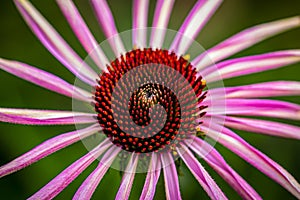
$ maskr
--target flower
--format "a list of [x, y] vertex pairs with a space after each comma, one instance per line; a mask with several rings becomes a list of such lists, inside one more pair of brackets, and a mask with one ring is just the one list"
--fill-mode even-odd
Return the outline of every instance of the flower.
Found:
[[[114, 54], [113, 62], [109, 63], [110, 57], [104, 44], [98, 45], [71, 0], [57, 0], [58, 4], [74, 32], [93, 61], [102, 73], [98, 76], [87, 60], [83, 61], [51, 26], [27, 0], [15, 0], [17, 7], [32, 30], [47, 49], [68, 69], [80, 80], [73, 85], [54, 75], [20, 62], [0, 59], [0, 68], [33, 83], [74, 99], [74, 111], [18, 109], [14, 108], [0, 108], [0, 121], [21, 124], [44, 125], [60, 125], [64, 124], [89, 125], [84, 127], [78, 126], [78, 130], [59, 135], [48, 140], [0, 168], [0, 178], [23, 168], [53, 153], [82, 139], [91, 137], [98, 144], [84, 156], [68, 167], [32, 196], [30, 199], [47, 199], [55, 197], [63, 190], [93, 162], [100, 156], [100, 161], [97, 167], [86, 179], [74, 195], [74, 199], [89, 199], [111, 165], [124, 171], [122, 181], [115, 199], [128, 199], [136, 172], [148, 170], [140, 199], [152, 199], [155, 193], [157, 183], [162, 170], [164, 179], [167, 199], [181, 199], [175, 158], [180, 157], [211, 199], [226, 199], [225, 195], [204, 168], [195, 155], [199, 156], [233, 187], [243, 199], [261, 199], [258, 193], [237, 173], [227, 163], [209, 140], [216, 141], [236, 154], [281, 185], [296, 197], [300, 199], [300, 187], [296, 180], [282, 167], [258, 150], [249, 144], [231, 129], [236, 129], [289, 138], [299, 139], [300, 127], [259, 118], [264, 117], [299, 120], [299, 105], [279, 100], [261, 99], [261, 97], [300, 95], [300, 83], [295, 81], [277, 81], [258, 83], [249, 85], [219, 88], [211, 88], [210, 84], [221, 80], [273, 69], [299, 62], [300, 58], [300, 50], [286, 50], [226, 60], [222, 60], [260, 41], [276, 34], [300, 26], [300, 17], [294, 17], [260, 25], [247, 29], [196, 56], [189, 47], [195, 45], [194, 39], [220, 4], [219, 0], [197, 2], [166, 50], [163, 44], [174, 33], [166, 30], [174, 1], [157, 1], [152, 28], [147, 29], [147, 19], [148, 1], [134, 1], [133, 16], [133, 31], [118, 34], [110, 9], [104, 0], [91, 1], [97, 17]], [[96, 109], [94, 113], [77, 111], [78, 106], [94, 103], [89, 107]], [[159, 103], [166, 111], [166, 119], [169, 124], [160, 124], [165, 111], [151, 109]], [[82, 88], [81, 81], [95, 88], [93, 94]], [[129, 49], [125, 44], [128, 33], [134, 37]], [[98, 136], [100, 131], [105, 138], [99, 143], [93, 136]], [[123, 163], [119, 165], [112, 162], [120, 155], [126, 157], [118, 159]], [[134, 120], [138, 127], [126, 120], [126, 116]], [[146, 40], [149, 30], [151, 31], [149, 47]], [[131, 103], [124, 105], [123, 98]], [[148, 128], [146, 133], [138, 128]], [[148, 80], [143, 85], [139, 85], [144, 79]], [[84, 144], [89, 148], [90, 141]], [[125, 84], [125, 88], [122, 81], [125, 76]], [[130, 116], [124, 113], [129, 110]], [[245, 118], [252, 115], [256, 118]], [[205, 85], [209, 87], [205, 93]]]

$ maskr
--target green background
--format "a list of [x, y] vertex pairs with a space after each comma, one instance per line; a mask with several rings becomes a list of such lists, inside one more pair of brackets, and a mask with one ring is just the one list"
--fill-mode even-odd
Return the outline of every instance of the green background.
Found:
[[[229, 0], [224, 2], [196, 40], [206, 48], [208, 48], [237, 32], [252, 25], [300, 14], [300, 0], [275, 1], [267, 0]], [[0, 57], [21, 61], [53, 73], [72, 83], [74, 82], [74, 78], [41, 44], [26, 25], [11, 1], [7, 0], [1, 0], [0, 7]], [[23, 170], [0, 179], [0, 199], [25, 199], [35, 192], [77, 159], [86, 153], [84, 146], [79, 142], [40, 161]], [[73, 107], [71, 99], [39, 87], [15, 77], [3, 71], [0, 71], [0, 107], [55, 109], [69, 110]], [[0, 123], [0, 165], [4, 164], [27, 151], [45, 140], [59, 134], [73, 130], [74, 126], [29, 126]], [[299, 141], [243, 132], [238, 132], [242, 137], [287, 169], [296, 179], [300, 181], [300, 161], [299, 156], [300, 148]], [[292, 195], [280, 186], [228, 150], [217, 144], [216, 147], [230, 164], [238, 172], [261, 194], [264, 199], [295, 199]], [[84, 58], [86, 54], [69, 27], [54, 0], [47, 0], [41, 1], [36, 0], [32, 2], [76, 51]], [[300, 28], [282, 34], [267, 40], [235, 55], [235, 57], [284, 49], [291, 49], [300, 48]], [[272, 71], [232, 79], [224, 82], [226, 86], [282, 79], [287, 80], [300, 80], [300, 64], [295, 64], [288, 67]], [[183, 199], [208, 199], [206, 194], [187, 169], [183, 165], [181, 169], [184, 175], [179, 177]], [[132, 2], [125, 0], [114, 0], [109, 2], [116, 20], [119, 32], [131, 29], [131, 12]], [[118, 171], [110, 170], [102, 180], [93, 197], [97, 199], [113, 199], [118, 189], [121, 178]], [[84, 0], [76, 0], [75, 2], [99, 42], [106, 40], [99, 27], [88, 2]], [[170, 29], [177, 30], [195, 1], [182, 1], [178, 0], [175, 4], [169, 25]], [[97, 164], [94, 163], [62, 192], [56, 199], [70, 199], [82, 182]], [[230, 199], [239, 199], [235, 191], [201, 160], [201, 162]], [[144, 175], [139, 174], [135, 180], [130, 199], [138, 199], [144, 180]], [[157, 186], [156, 199], [165, 199], [162, 177]], [[151, 25], [156, 1], [151, 1], [149, 11], [149, 25]], [[280, 99], [300, 103], [299, 97], [285, 97]], [[289, 122], [300, 126], [299, 122]]]

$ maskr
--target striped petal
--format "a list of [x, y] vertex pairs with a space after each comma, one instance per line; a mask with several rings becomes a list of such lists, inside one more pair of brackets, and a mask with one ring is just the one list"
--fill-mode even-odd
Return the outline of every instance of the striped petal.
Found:
[[212, 67], [210, 67], [200, 72], [207, 82], [218, 81], [220, 78], [225, 79], [245, 75], [259, 72], [274, 69], [295, 63], [300, 61], [300, 50], [284, 50], [286, 51], [281, 51], [252, 56], [243, 57], [229, 60], [219, 63]]
[[92, 125], [92, 126], [76, 131], [65, 133], [50, 139], [42, 143], [36, 147], [26, 153], [22, 155], [10, 162], [0, 167], [0, 178], [7, 175], [17, 171], [26, 167], [33, 163], [38, 161], [45, 157], [74, 143], [95, 133], [101, 130], [101, 128], [97, 125]]
[[104, 33], [109, 40], [108, 40], [117, 58], [118, 57], [126, 53], [126, 51], [123, 45], [121, 38], [117, 35], [118, 33], [114, 20], [113, 16], [109, 7], [106, 1], [104, 0], [91, 0], [91, 2], [95, 11], [98, 20], [101, 26]]
[[25, 0], [15, 0], [16, 5], [25, 20], [29, 26], [38, 38], [49, 51], [64, 65], [75, 75], [83, 81], [92, 86], [96, 83], [97, 74], [87, 65], [83, 61], [71, 48], [63, 39], [46, 20], [32, 5], [29, 1]]
[[209, 144], [203, 140], [197, 137], [193, 137], [193, 141], [189, 146], [192, 150], [207, 162], [225, 181], [229, 183], [234, 190], [244, 199], [251, 200], [260, 200], [262, 199], [252, 187], [238, 174], [231, 168], [223, 158], [220, 153]]
[[147, 26], [148, 18], [148, 14], [149, 0], [142, 0], [144, 1], [137, 0], [133, 0], [133, 46], [137, 47], [138, 48], [143, 48], [147, 47], [147, 30], [145, 29]]
[[269, 82], [266, 82], [247, 85], [241, 86], [228, 87], [220, 89], [218, 88], [210, 90], [210, 93], [216, 93], [221, 92], [218, 90], [225, 90], [226, 96], [226, 98], [250, 98], [267, 97], [288, 96], [295, 96], [300, 95], [300, 82], [294, 81], [273, 81]]
[[100, 161], [98, 166], [97, 167], [85, 180], [80, 187], [76, 192], [73, 198], [73, 200], [90, 199], [91, 199], [93, 194], [103, 177], [106, 173], [109, 168], [109, 167], [120, 151], [120, 148], [116, 147], [111, 147], [104, 155]]
[[187, 166], [199, 183], [207, 193], [210, 198], [213, 199], [219, 200], [220, 199], [227, 199], [227, 198], [218, 186], [203, 167], [188, 148], [184, 145], [183, 144], [180, 148], [176, 148], [180, 156], [183, 160]]
[[28, 199], [30, 200], [43, 199], [51, 199], [55, 197], [57, 195], [64, 189], [92, 163], [96, 159], [108, 148], [111, 146], [111, 142], [109, 142], [107, 138], [106, 140], [96, 147], [91, 151], [87, 154], [75, 162], [63, 171], [53, 179], [46, 185]]
[[73, 2], [70, 0], [56, 0], [59, 6], [66, 18], [73, 31], [76, 35], [78, 39], [81, 43], [89, 55], [101, 70], [108, 72], [107, 68], [106, 70], [106, 65], [110, 63], [109, 62], [106, 57], [104, 53], [90, 31], [80, 14]]
[[73, 97], [80, 100], [88, 102], [92, 101], [91, 96], [92, 98], [92, 94], [81, 89], [68, 83], [60, 78], [52, 74], [47, 72], [17, 61], [11, 61], [3, 59], [0, 58], [0, 69], [4, 70], [10, 73], [23, 79], [28, 81], [52, 91], [62, 94], [69, 97]]
[[226, 128], [223, 128], [221, 134], [217, 132], [210, 128], [202, 127], [203, 131], [210, 137], [223, 145], [252, 165], [265, 174], [278, 183], [283, 187], [293, 194], [296, 198], [300, 198], [300, 187], [299, 183], [295, 180], [293, 176], [289, 174], [286, 170], [275, 162], [258, 150], [249, 144], [240, 137], [233, 132]]
[[132, 155], [128, 163], [127, 167], [123, 176], [122, 181], [115, 199], [118, 200], [127, 200], [129, 197], [133, 183], [134, 178], [139, 157], [137, 154], [132, 154]]
[[157, 183], [160, 176], [160, 171], [161, 165], [160, 161], [157, 156], [156, 153], [153, 153], [151, 157], [151, 161], [149, 167], [145, 182], [142, 192], [141, 197], [140, 195], [140, 200], [152, 200], [154, 197]]
[[20, 124], [35, 125], [65, 125], [72, 124], [97, 123], [96, 116], [95, 114], [82, 113], [78, 112], [67, 111], [49, 110], [38, 110], [26, 109], [4, 108], [0, 108], [0, 121], [5, 122]]
[[[222, 106], [218, 107], [218, 105], [213, 107], [207, 107], [207, 115], [215, 115], [220, 114], [234, 115], [257, 116], [261, 116], [281, 118], [297, 120], [300, 120], [300, 105], [295, 104], [287, 102], [277, 100], [249, 99], [226, 99], [226, 109]], [[209, 104], [209, 102], [204, 100], [205, 104]]]
[[163, 153], [165, 154], [161, 154], [161, 160], [163, 167], [165, 187], [166, 197], [167, 200], [171, 200], [175, 199], [179, 200], [183, 199], [181, 197], [179, 186], [178, 176], [176, 168], [172, 155], [169, 153]]
[[151, 34], [150, 43], [150, 47], [154, 49], [158, 48], [162, 48], [164, 41], [165, 35], [169, 20], [172, 10], [175, 0], [157, 0], [152, 26], [153, 28]]
[[198, 71], [204, 68], [209, 65], [213, 65], [215, 63], [249, 47], [263, 40], [285, 31], [295, 28], [300, 26], [300, 16], [295, 17], [289, 18], [275, 21], [255, 26], [247, 29], [235, 35], [215, 46], [206, 51], [207, 52], [200, 55], [192, 61], [193, 67], [194, 65]]
[[199, 0], [195, 5], [189, 14], [186, 18], [178, 32], [179, 32], [176, 36], [170, 48], [170, 49], [175, 51], [178, 55], [183, 55], [187, 50], [193, 41], [214, 13], [219, 6], [221, 4], [222, 0]]
[[282, 123], [263, 120], [246, 118], [232, 117], [228, 117], [227, 115], [225, 123], [225, 126], [237, 129], [255, 133], [261, 133], [269, 135], [282, 137], [296, 139], [300, 140], [300, 127], [295, 126]]

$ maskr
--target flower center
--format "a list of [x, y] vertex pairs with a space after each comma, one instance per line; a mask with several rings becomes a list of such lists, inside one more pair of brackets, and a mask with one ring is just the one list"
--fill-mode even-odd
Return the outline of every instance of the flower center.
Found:
[[[153, 50], [151, 48], [143, 50], [139, 49], [129, 51], [126, 55], [114, 60], [108, 68], [109, 72], [101, 74], [95, 93], [95, 109], [98, 114], [98, 119], [99, 123], [103, 129], [104, 134], [116, 145], [127, 151], [132, 152], [144, 153], [172, 148], [181, 140], [185, 138], [190, 134], [195, 133], [195, 121], [199, 116], [195, 115], [204, 107], [196, 107], [206, 96], [201, 93], [206, 84], [201, 80], [201, 77], [196, 78], [196, 72], [188, 61], [182, 57], [178, 57], [175, 53], [164, 50]], [[128, 76], [125, 74], [135, 70], [139, 70], [134, 75]], [[176, 76], [172, 75], [173, 70], [181, 76]], [[148, 71], [144, 68], [139, 66], [147, 66]], [[187, 83], [191, 90], [183, 83]]]

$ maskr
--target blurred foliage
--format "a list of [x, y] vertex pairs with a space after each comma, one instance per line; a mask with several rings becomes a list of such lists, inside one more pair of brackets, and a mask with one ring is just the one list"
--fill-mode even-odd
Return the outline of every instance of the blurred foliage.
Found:
[[[207, 49], [233, 34], [247, 27], [257, 24], [282, 18], [299, 15], [300, 0], [288, 0], [284, 1], [276, 0], [227, 0], [222, 5], [198, 37], [197, 41]], [[74, 83], [74, 78], [41, 44], [26, 25], [13, 4], [11, 0], [2, 0], [0, 4], [0, 57], [17, 60], [33, 65], [62, 77], [70, 83]], [[35, 192], [73, 162], [87, 152], [80, 142], [40, 161], [21, 171], [0, 179], [0, 187], [1, 199], [24, 199]], [[69, 110], [72, 108], [70, 99], [46, 90], [15, 77], [3, 71], [0, 71], [0, 89], [1, 93], [0, 106], [5, 107], [55, 109]], [[59, 134], [72, 130], [74, 126], [28, 126], [0, 123], [0, 165], [4, 164], [47, 139]], [[299, 141], [272, 137], [244, 132], [237, 132], [256, 147], [286, 168], [296, 179], [300, 181]], [[234, 168], [266, 199], [292, 199], [295, 198], [280, 186], [238, 157], [220, 145], [215, 146], [230, 164]], [[32, 2], [76, 51], [84, 58], [86, 55], [61, 13], [54, 0], [32, 0]], [[291, 49], [300, 48], [300, 28], [282, 34], [267, 40], [235, 55], [236, 57], [284, 49]], [[224, 82], [226, 86], [281, 79], [288, 80], [300, 80], [300, 64], [295, 64], [288, 67], [272, 71], [232, 79]], [[128, 0], [110, 0], [109, 3], [116, 20], [119, 31], [131, 30], [131, 18], [132, 2]], [[182, 171], [184, 175], [179, 177], [182, 195], [184, 199], [209, 199], [204, 191], [186, 168], [182, 166]], [[121, 179], [118, 171], [111, 169], [103, 179], [94, 196], [95, 199], [113, 199], [117, 191]], [[99, 27], [87, 0], [76, 0], [75, 2], [99, 42], [106, 40]], [[188, 1], [178, 0], [175, 4], [169, 24], [170, 29], [177, 30], [195, 1]], [[97, 164], [93, 164], [56, 198], [59, 199], [70, 199], [82, 182]], [[206, 164], [201, 159], [202, 163], [224, 191], [230, 199], [238, 199], [237, 194]], [[135, 180], [130, 199], [138, 199], [142, 188], [145, 176], [139, 173]], [[162, 176], [157, 186], [156, 199], [165, 199]], [[149, 25], [151, 25], [156, 1], [151, 1], [149, 12]], [[285, 97], [284, 99], [300, 103], [299, 97]], [[299, 125], [299, 121], [293, 123]]]

